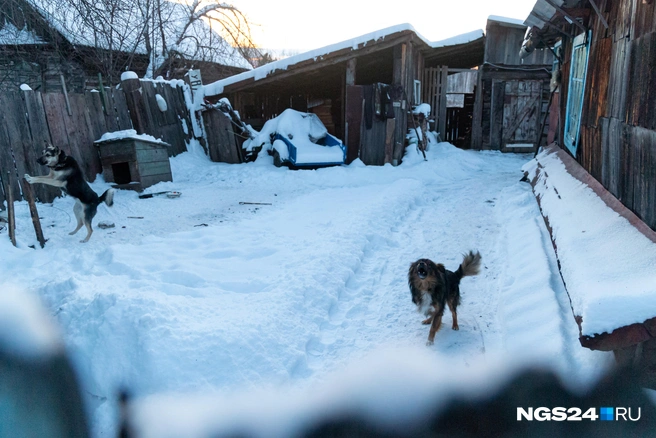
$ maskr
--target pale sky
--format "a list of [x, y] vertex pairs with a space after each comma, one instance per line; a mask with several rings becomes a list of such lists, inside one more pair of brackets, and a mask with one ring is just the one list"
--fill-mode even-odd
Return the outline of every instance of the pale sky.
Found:
[[437, 41], [474, 30], [485, 29], [487, 16], [494, 15], [524, 20], [528, 15], [537, 0], [434, 0], [430, 1], [414, 0], [379, 1], [363, 0], [233, 0], [232, 4], [246, 14], [253, 26], [252, 31], [255, 42], [258, 46], [267, 49], [284, 50], [290, 54], [298, 53], [333, 44], [384, 28], [408, 22], [429, 41]]

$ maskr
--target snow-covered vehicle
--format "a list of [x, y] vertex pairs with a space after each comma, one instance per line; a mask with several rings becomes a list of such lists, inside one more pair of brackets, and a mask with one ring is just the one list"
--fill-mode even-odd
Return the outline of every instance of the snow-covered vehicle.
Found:
[[287, 109], [277, 117], [266, 122], [258, 136], [244, 147], [261, 147], [272, 155], [276, 166], [287, 164], [293, 167], [317, 167], [343, 164], [346, 159], [346, 147], [343, 142], [327, 132], [325, 127], [317, 115], [310, 113], [304, 113], [291, 109]]

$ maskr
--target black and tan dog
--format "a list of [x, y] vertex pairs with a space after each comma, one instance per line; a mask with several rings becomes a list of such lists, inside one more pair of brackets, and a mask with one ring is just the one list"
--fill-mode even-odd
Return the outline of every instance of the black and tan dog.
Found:
[[29, 184], [40, 183], [61, 188], [63, 192], [76, 199], [74, 210], [77, 221], [77, 228], [68, 234], [72, 235], [77, 233], [84, 224], [87, 230], [87, 236], [80, 242], [84, 243], [89, 240], [93, 232], [92, 221], [96, 214], [98, 205], [104, 201], [110, 208], [113, 204], [114, 189], [108, 189], [99, 197], [91, 188], [85, 179], [77, 161], [73, 157], [65, 155], [64, 151], [53, 145], [47, 143], [42, 155], [37, 159], [37, 163], [49, 167], [50, 173], [46, 176], [37, 176], [23, 175]]
[[460, 301], [460, 292], [459, 285], [462, 278], [466, 276], [473, 276], [479, 273], [481, 257], [479, 252], [470, 251], [464, 258], [458, 269], [454, 272], [445, 269], [444, 264], [437, 264], [428, 259], [421, 259], [411, 264], [408, 274], [408, 283], [412, 296], [412, 300], [417, 306], [420, 311], [424, 310], [428, 318], [421, 323], [426, 324], [431, 324], [427, 344], [432, 346], [436, 332], [440, 329], [445, 304], [449, 306], [453, 319], [452, 330], [459, 330], [456, 311]]

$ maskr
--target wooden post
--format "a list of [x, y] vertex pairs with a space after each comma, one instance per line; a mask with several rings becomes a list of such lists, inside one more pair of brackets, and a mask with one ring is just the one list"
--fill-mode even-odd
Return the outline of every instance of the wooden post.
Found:
[[140, 92], [141, 84], [140, 80], [137, 78], [127, 78], [121, 81], [121, 87], [125, 94], [126, 102], [130, 115], [131, 120], [134, 128], [138, 134], [144, 134], [146, 126], [145, 113], [145, 109], [142, 101], [143, 97]]
[[17, 246], [15, 232], [15, 220], [14, 201], [12, 189], [10, 179], [11, 181], [11, 172], [7, 170], [7, 179], [5, 185], [5, 195], [7, 202], [8, 224], [8, 229], [9, 237], [12, 243], [15, 247]]
[[353, 85], [355, 85], [356, 77], [356, 72], [357, 58], [352, 58], [347, 61], [346, 70], [346, 79], [345, 77], [346, 86]]
[[448, 66], [440, 66], [438, 69], [438, 89], [439, 91], [438, 108], [434, 109], [437, 120], [436, 121], [436, 128], [440, 135], [442, 141], [446, 141], [446, 126], [447, 104], [447, 98], [448, 72]]
[[45, 240], [39, 218], [31, 185], [25, 181], [26, 182], [21, 181], [21, 185], [23, 190], [23, 197], [27, 200], [29, 207], [31, 216], [37, 239], [39, 242], [42, 249], [45, 245]]
[[480, 65], [477, 74], [477, 81], [475, 93], [474, 111], [472, 123], [472, 134], [470, 148], [477, 150], [482, 150], [482, 122], [483, 100], [483, 90], [482, 86], [483, 82], [483, 70], [484, 66]]
[[386, 122], [385, 150], [385, 154], [384, 163], [393, 163], [394, 141], [394, 133], [396, 124], [395, 123], [395, 119], [389, 118]]
[[106, 94], [104, 88], [104, 86], [102, 80], [102, 74], [98, 73], [99, 92], [100, 92], [102, 107], [103, 105], [103, 111], [105, 115], [108, 115], [106, 100]]
[[72, 111], [66, 86], [65, 81], [63, 74], [60, 74], [60, 79], [63, 93], [65, 97], [66, 104], [68, 113], [69, 116], [73, 116]]

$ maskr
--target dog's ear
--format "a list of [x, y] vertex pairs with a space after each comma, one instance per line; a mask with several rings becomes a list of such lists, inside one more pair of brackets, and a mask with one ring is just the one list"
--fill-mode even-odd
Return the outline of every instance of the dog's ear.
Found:
[[61, 149], [57, 149], [59, 150], [58, 156], [58, 160], [59, 162], [63, 162], [65, 160], [66, 156], [65, 152]]

